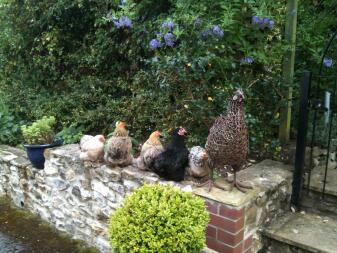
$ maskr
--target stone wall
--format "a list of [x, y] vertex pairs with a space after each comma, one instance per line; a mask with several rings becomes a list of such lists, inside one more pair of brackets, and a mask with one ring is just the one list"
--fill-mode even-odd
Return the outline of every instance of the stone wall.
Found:
[[0, 146], [0, 195], [8, 195], [17, 206], [25, 208], [38, 215], [59, 230], [66, 232], [74, 238], [83, 240], [104, 252], [111, 252], [107, 234], [107, 220], [111, 213], [119, 207], [126, 196], [145, 183], [171, 183], [185, 190], [190, 190], [204, 198], [210, 215], [210, 221], [207, 231], [207, 244], [209, 248], [218, 252], [233, 253], [242, 253], [257, 252], [262, 246], [258, 230], [288, 208], [291, 176], [290, 168], [280, 163], [268, 160], [250, 167], [239, 173], [240, 178], [251, 181], [255, 188], [244, 194], [236, 190], [229, 192], [214, 188], [210, 193], [204, 188], [193, 188], [190, 182], [184, 182], [180, 184], [160, 180], [154, 173], [141, 171], [131, 166], [123, 168], [111, 168], [105, 164], [85, 165], [79, 159], [79, 145], [68, 145], [46, 151], [46, 161], [44, 170], [37, 170], [32, 167], [27, 159], [24, 151], [6, 146]]

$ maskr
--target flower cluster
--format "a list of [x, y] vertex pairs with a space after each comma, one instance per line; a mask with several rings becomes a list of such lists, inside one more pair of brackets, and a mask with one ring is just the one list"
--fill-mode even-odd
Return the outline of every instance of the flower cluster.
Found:
[[214, 25], [212, 29], [213, 34], [218, 37], [221, 38], [224, 36], [224, 32], [219, 25]]
[[166, 21], [162, 23], [162, 28], [167, 28], [171, 31], [172, 31], [175, 25], [173, 21]]
[[153, 50], [160, 48], [163, 46], [163, 43], [161, 42], [157, 39], [152, 39], [149, 44], [150, 44], [150, 48]]
[[165, 42], [167, 46], [172, 47], [175, 45], [176, 40], [177, 40], [175, 35], [173, 33], [169, 32], [165, 34], [164, 37]]
[[244, 57], [241, 61], [242, 64], [251, 64], [255, 61], [254, 60], [252, 57], [248, 56], [246, 57]]
[[[174, 47], [177, 41], [177, 37], [174, 35], [173, 30], [175, 26], [174, 22], [172, 21], [166, 21], [162, 23], [161, 27], [165, 29], [166, 29], [170, 30], [162, 36], [163, 35], [159, 32], [158, 31], [157, 36], [160, 38], [158, 39], [152, 39], [149, 44], [150, 48], [153, 50], [155, 50], [164, 46], [165, 45], [168, 47]], [[164, 44], [162, 41], [160, 40], [164, 40]]]
[[253, 16], [252, 19], [252, 24], [255, 28], [262, 29], [269, 29], [269, 30], [273, 29], [274, 25], [274, 21], [272, 19], [265, 17], [266, 18], [261, 18], [257, 16]]
[[117, 20], [118, 19], [114, 20], [113, 21], [113, 22], [116, 28], [119, 29], [124, 27], [128, 28], [132, 28], [132, 21], [126, 16], [122, 16]]
[[323, 61], [324, 66], [328, 68], [331, 68], [333, 65], [333, 60], [330, 58], [324, 58]]
[[201, 36], [205, 39], [206, 39], [211, 35], [213, 35], [219, 38], [222, 38], [224, 36], [224, 32], [222, 28], [218, 25], [214, 25], [211, 29], [207, 29], [201, 32]]

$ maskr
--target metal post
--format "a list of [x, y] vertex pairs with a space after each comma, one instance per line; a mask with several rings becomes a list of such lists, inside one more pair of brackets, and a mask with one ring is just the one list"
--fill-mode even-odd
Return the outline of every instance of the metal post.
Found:
[[[331, 143], [332, 135], [331, 137], [333, 127], [333, 123], [334, 113], [331, 113], [330, 117], [329, 128], [328, 141], [327, 154], [325, 168], [324, 178], [323, 182], [322, 197], [324, 199], [326, 189], [327, 177], [328, 168], [329, 164], [330, 156]], [[335, 80], [334, 83], [333, 98], [335, 98], [337, 86], [337, 80]], [[331, 106], [333, 109], [335, 108], [334, 101], [335, 100], [332, 100], [332, 104]], [[330, 104], [329, 103], [329, 107], [330, 109]]]
[[330, 103], [331, 96], [331, 92], [327, 91], [325, 93], [324, 103], [324, 107], [326, 110], [324, 117], [325, 117], [325, 125], [326, 127], [329, 123], [330, 110], [330, 106], [331, 102]]
[[309, 92], [311, 84], [311, 72], [305, 72], [303, 76], [301, 81], [300, 94], [300, 102], [299, 115], [298, 128], [296, 149], [295, 168], [293, 176], [291, 204], [295, 206], [295, 207], [299, 207], [302, 187], [303, 185], [303, 177], [305, 156], [306, 144], [306, 140], [308, 124], [308, 117], [309, 107], [308, 109], [309, 101]]
[[282, 144], [286, 144], [289, 140], [290, 134], [291, 121], [292, 91], [293, 93], [292, 87], [294, 75], [295, 51], [296, 38], [297, 18], [298, 0], [288, 0], [287, 7], [287, 11], [285, 31], [285, 39], [289, 46], [289, 50], [285, 53], [283, 63], [283, 82], [289, 86], [288, 90], [284, 92], [286, 103], [281, 109], [280, 118], [279, 139]]

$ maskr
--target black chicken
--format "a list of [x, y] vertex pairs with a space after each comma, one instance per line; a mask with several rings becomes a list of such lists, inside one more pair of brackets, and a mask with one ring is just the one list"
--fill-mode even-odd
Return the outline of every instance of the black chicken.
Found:
[[149, 168], [156, 173], [161, 177], [167, 180], [180, 181], [184, 180], [185, 168], [188, 164], [188, 156], [189, 152], [185, 145], [185, 141], [184, 140], [187, 133], [184, 128], [181, 127], [176, 129], [172, 132], [172, 139], [163, 152], [156, 157], [152, 162]]

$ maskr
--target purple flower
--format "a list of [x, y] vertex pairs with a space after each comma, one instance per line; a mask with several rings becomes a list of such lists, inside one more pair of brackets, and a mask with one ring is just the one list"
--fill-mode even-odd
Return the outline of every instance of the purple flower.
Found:
[[241, 63], [246, 64], [250, 64], [254, 62], [254, 59], [252, 57], [248, 56], [249, 57], [244, 57], [241, 61]]
[[173, 21], [166, 21], [162, 23], [162, 28], [167, 28], [171, 30], [173, 30], [173, 29], [175, 25]]
[[220, 38], [224, 36], [224, 32], [219, 25], [214, 25], [212, 29], [213, 34]]
[[173, 47], [176, 41], [176, 36], [170, 32], [169, 32], [165, 34], [164, 37], [165, 42], [167, 46], [172, 47]]
[[328, 68], [331, 68], [333, 64], [333, 60], [330, 58], [324, 58], [323, 61], [324, 66]]
[[127, 27], [131, 28], [132, 26], [132, 22], [129, 18], [125, 16], [121, 16], [119, 19], [119, 23], [120, 23], [122, 27]]
[[261, 25], [261, 28], [266, 28], [271, 30], [274, 26], [274, 21], [272, 19], [268, 18], [264, 18]]
[[113, 22], [115, 26], [117, 29], [121, 28], [121, 25], [119, 21], [114, 20]]
[[196, 27], [200, 27], [202, 25], [203, 21], [201, 18], [197, 18], [194, 22], [194, 24]]
[[251, 21], [253, 26], [261, 26], [263, 24], [263, 20], [259, 17], [257, 16], [253, 16]]
[[157, 39], [152, 39], [149, 44], [151, 49], [154, 50], [163, 46], [163, 44]]

